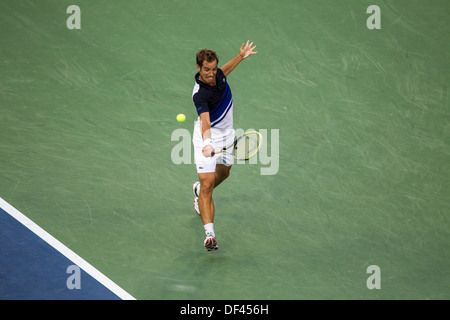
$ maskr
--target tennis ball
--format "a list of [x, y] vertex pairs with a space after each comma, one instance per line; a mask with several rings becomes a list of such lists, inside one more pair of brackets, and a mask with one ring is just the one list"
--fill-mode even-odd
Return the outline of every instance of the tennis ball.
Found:
[[178, 114], [176, 118], [178, 122], [184, 122], [186, 118], [187, 117], [183, 114]]

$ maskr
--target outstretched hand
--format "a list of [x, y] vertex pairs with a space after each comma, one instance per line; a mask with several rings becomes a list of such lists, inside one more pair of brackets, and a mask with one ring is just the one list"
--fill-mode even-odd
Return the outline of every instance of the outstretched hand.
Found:
[[249, 39], [245, 45], [243, 43], [240, 49], [240, 54], [243, 59], [244, 59], [251, 55], [252, 55], [259, 53], [257, 52], [252, 51], [256, 48], [256, 44], [255, 46], [253, 46], [253, 42], [250, 43]]

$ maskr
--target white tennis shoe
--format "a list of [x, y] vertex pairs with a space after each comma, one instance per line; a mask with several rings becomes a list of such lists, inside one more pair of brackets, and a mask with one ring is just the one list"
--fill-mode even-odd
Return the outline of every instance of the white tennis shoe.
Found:
[[200, 215], [200, 213], [198, 201], [198, 197], [195, 197], [194, 200], [194, 209], [196, 212], [196, 213]]
[[217, 241], [213, 235], [211, 234], [213, 233], [209, 233], [206, 235], [206, 239], [204, 241], [204, 245], [207, 251], [211, 251], [218, 250]]
[[196, 213], [200, 215], [200, 212], [198, 202], [198, 198], [200, 190], [200, 182], [196, 181], [198, 182], [194, 182], [193, 187], [194, 201], [194, 209], [196, 212]]
[[200, 189], [200, 182], [196, 181], [196, 183], [195, 181], [192, 188], [194, 196], [198, 198], [199, 197]]

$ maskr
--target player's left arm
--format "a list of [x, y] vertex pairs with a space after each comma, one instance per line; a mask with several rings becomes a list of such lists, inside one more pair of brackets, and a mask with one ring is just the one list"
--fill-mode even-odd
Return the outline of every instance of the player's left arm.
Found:
[[221, 67], [221, 69], [226, 77], [227, 76], [229, 75], [239, 63], [251, 55], [258, 54], [253, 50], [257, 47], [255, 46], [257, 45], [253, 46], [253, 42], [250, 43], [249, 39], [246, 44], [242, 44], [239, 54], [237, 55], [231, 60]]

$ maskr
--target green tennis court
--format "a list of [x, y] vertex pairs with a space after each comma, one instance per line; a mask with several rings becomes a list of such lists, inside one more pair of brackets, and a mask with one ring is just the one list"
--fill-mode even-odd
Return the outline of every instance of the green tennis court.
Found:
[[[322, 0], [238, 1], [48, 0], [32, 1], [18, 0], [0, 2], [0, 196], [54, 236], [137, 299], [450, 299], [450, 175], [450, 106], [449, 102], [450, 48], [449, 0], [411, 1]], [[197, 115], [191, 99], [194, 82], [196, 52], [204, 47], [218, 51], [220, 66], [235, 56], [241, 44], [249, 39], [257, 45], [258, 54], [242, 62], [228, 78], [233, 93], [235, 128], [266, 131], [265, 162], [234, 165], [229, 179], [213, 191], [216, 209], [215, 228], [220, 250], [208, 253], [203, 247], [204, 233], [201, 221], [193, 208], [192, 184], [197, 178], [194, 162], [175, 164], [171, 153], [180, 141], [172, 141], [173, 132], [191, 133]], [[380, 8], [381, 29], [369, 29], [367, 8], [374, 4]], [[72, 4], [80, 7], [80, 29], [69, 29], [66, 22], [73, 15], [65, 10]], [[379, 266], [378, 289], [368, 289], [368, 266]], [[179, 124], [175, 118], [178, 113], [185, 113], [187, 120]]]

